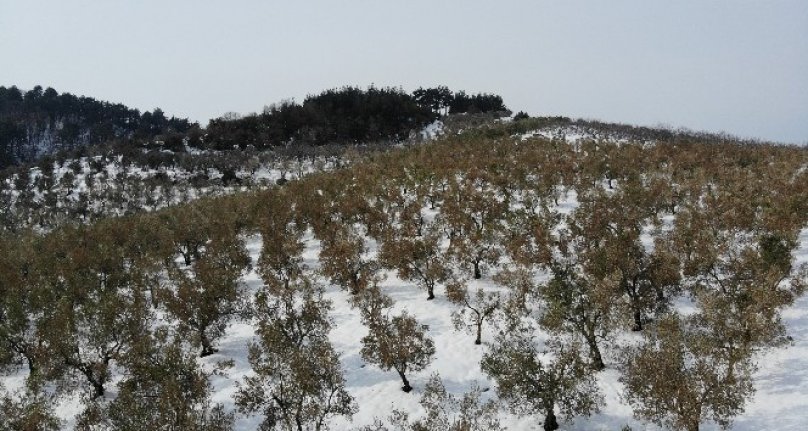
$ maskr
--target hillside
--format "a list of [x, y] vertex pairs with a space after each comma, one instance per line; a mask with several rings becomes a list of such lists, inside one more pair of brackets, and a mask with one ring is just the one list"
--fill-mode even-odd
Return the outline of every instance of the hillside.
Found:
[[[6, 229], [0, 239], [0, 385], [5, 388], [0, 414], [5, 423], [37, 422], [39, 429], [157, 429], [170, 420], [177, 429], [255, 429], [260, 425], [309, 429], [445, 429], [452, 423], [477, 423], [470, 429], [553, 429], [648, 429], [708, 429], [733, 423], [736, 429], [801, 429], [808, 389], [799, 372], [808, 351], [805, 287], [808, 256], [808, 153], [804, 148], [738, 141], [729, 137], [552, 118], [493, 121], [490, 116], [444, 115], [440, 138], [407, 140], [405, 145], [287, 157], [278, 151], [197, 149], [145, 151], [166, 157], [150, 168], [127, 155], [111, 153], [14, 171], [4, 183]], [[464, 398], [463, 410], [449, 396]]]

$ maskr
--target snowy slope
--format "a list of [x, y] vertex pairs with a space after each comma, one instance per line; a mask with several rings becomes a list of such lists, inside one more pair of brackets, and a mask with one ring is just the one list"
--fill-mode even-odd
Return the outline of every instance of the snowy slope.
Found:
[[[367, 331], [358, 314], [348, 303], [349, 294], [332, 285], [327, 286], [326, 297], [332, 301], [333, 329], [330, 336], [335, 348], [339, 352], [349, 392], [354, 396], [359, 409], [351, 422], [342, 417], [331, 420], [332, 430], [354, 429], [372, 423], [375, 418], [387, 418], [394, 408], [405, 411], [416, 417], [423, 414], [419, 401], [421, 391], [431, 374], [439, 372], [448, 391], [460, 395], [476, 383], [484, 390], [483, 399], [495, 397], [495, 389], [490, 381], [480, 370], [479, 362], [493, 336], [491, 326], [484, 326], [482, 346], [473, 345], [473, 335], [454, 330], [450, 315], [456, 306], [447, 301], [441, 289], [437, 289], [435, 301], [426, 301], [426, 292], [396, 277], [394, 273], [388, 273], [382, 290], [396, 301], [394, 312], [405, 308], [422, 323], [429, 326], [429, 336], [435, 341], [436, 353], [433, 361], [424, 371], [407, 376], [415, 389], [409, 395], [400, 390], [401, 383], [394, 371], [386, 372], [364, 363], [360, 356], [360, 341]], [[746, 412], [737, 418], [733, 430], [748, 431], [768, 429], [802, 431], [808, 421], [808, 296], [804, 296], [782, 314], [794, 341], [793, 346], [773, 350], [759, 358], [760, 368], [756, 375], [756, 394], [746, 407]], [[228, 410], [234, 410], [233, 396], [241, 380], [251, 372], [247, 357], [247, 345], [253, 338], [254, 327], [247, 321], [231, 324], [225, 337], [218, 342], [219, 352], [200, 360], [205, 367], [211, 367], [220, 361], [233, 359], [235, 365], [222, 375], [213, 377], [213, 401], [224, 404]], [[561, 423], [561, 430], [620, 430], [627, 424], [634, 430], [656, 430], [660, 428], [633, 419], [631, 408], [621, 400], [622, 385], [618, 382], [619, 374], [614, 368], [614, 360], [607, 346], [605, 350], [606, 370], [597, 375], [606, 402], [601, 412], [589, 418], [577, 418], [573, 422]], [[501, 423], [511, 430], [540, 430], [541, 415], [517, 417], [501, 410]], [[57, 408], [57, 412], [71, 428], [73, 416], [82, 409], [79, 394], [62, 401]], [[319, 243], [310, 233], [306, 238], [305, 264], [315, 271], [318, 266]], [[237, 415], [236, 430], [256, 430], [262, 417]], [[799, 249], [795, 253], [797, 263], [808, 263], [808, 228], [801, 232]], [[25, 370], [14, 375], [4, 377], [0, 380], [7, 389], [18, 389], [24, 385]], [[255, 264], [261, 252], [261, 237], [254, 236], [247, 239], [247, 248]], [[262, 281], [254, 270], [242, 279], [252, 293], [261, 288]], [[576, 205], [574, 193], [561, 202], [557, 210], [567, 213]], [[486, 289], [500, 289], [488, 275], [477, 284]], [[116, 396], [116, 378], [108, 386], [107, 398]], [[704, 424], [703, 430], [718, 429], [710, 424]], [[539, 341], [547, 334], [540, 334]]]
[[[417, 417], [423, 413], [419, 401], [421, 391], [431, 374], [439, 373], [448, 391], [460, 395], [476, 383], [484, 391], [484, 399], [495, 398], [496, 392], [491, 382], [480, 370], [479, 361], [488, 347], [474, 345], [472, 335], [454, 330], [450, 316], [457, 306], [447, 301], [441, 288], [436, 291], [436, 300], [426, 301], [426, 292], [388, 272], [382, 285], [383, 291], [395, 301], [395, 311], [406, 309], [422, 323], [429, 326], [429, 336], [434, 340], [436, 352], [433, 362], [423, 371], [408, 376], [415, 390], [408, 394], [401, 391], [401, 383], [395, 372], [386, 372], [373, 365], [365, 364], [360, 355], [360, 340], [367, 332], [357, 311], [348, 304], [349, 294], [332, 285], [327, 285], [326, 296], [332, 303], [333, 330], [330, 335], [335, 349], [339, 352], [348, 390], [354, 397], [359, 408], [352, 421], [337, 417], [331, 424], [334, 430], [353, 429], [372, 423], [375, 417], [386, 418], [395, 407]], [[783, 312], [784, 321], [794, 341], [792, 346], [773, 350], [758, 358], [759, 370], [755, 376], [757, 393], [746, 405], [746, 412], [735, 420], [733, 429], [747, 431], [768, 429], [785, 430], [805, 430], [808, 423], [808, 295]], [[561, 423], [561, 430], [618, 430], [628, 425], [634, 430], [656, 430], [660, 428], [633, 419], [631, 408], [621, 400], [622, 387], [611, 350], [605, 349], [606, 370], [597, 375], [606, 402], [601, 412], [589, 418], [578, 418], [572, 422]], [[214, 388], [213, 401], [223, 403], [228, 410], [234, 410], [233, 396], [243, 378], [251, 373], [247, 357], [247, 344], [253, 339], [254, 327], [248, 322], [238, 322], [230, 326], [225, 337], [218, 342], [219, 353], [200, 360], [208, 368], [220, 361], [233, 359], [234, 366], [212, 380]], [[541, 415], [517, 417], [504, 410], [500, 412], [502, 424], [512, 430], [541, 430]], [[56, 411], [68, 424], [81, 407], [78, 395], [63, 401]], [[570, 143], [585, 137], [583, 132], [567, 129], [531, 131], [528, 135], [561, 136]], [[318, 266], [319, 243], [309, 234], [304, 255], [306, 265], [315, 271]], [[286, 168], [265, 166], [254, 173], [254, 180], [275, 181]], [[799, 236], [800, 245], [795, 254], [796, 263], [808, 263], [808, 227]], [[236, 425], [237, 430], [255, 430], [262, 417], [238, 415]], [[23, 370], [16, 375], [0, 378], [5, 387], [13, 390], [23, 385], [25, 375]], [[247, 239], [247, 248], [255, 264], [261, 252], [261, 237], [255, 236]], [[572, 192], [559, 202], [558, 213], [569, 214], [578, 204]], [[243, 280], [252, 293], [261, 288], [262, 280], [253, 270]], [[474, 284], [489, 290], [501, 289], [488, 275]], [[105, 168], [111, 178], [122, 175], [125, 170], [112, 165]], [[494, 336], [490, 325], [483, 326], [483, 342], [492, 341]], [[424, 133], [431, 138], [441, 133], [440, 125], [435, 124]], [[112, 380], [107, 397], [114, 397], [116, 389]], [[130, 172], [126, 174], [149, 176], [155, 172]], [[64, 167], [56, 166], [57, 177], [63, 175]], [[80, 189], [84, 176], [76, 180], [76, 189]], [[710, 424], [704, 424], [703, 430], [718, 429]], [[302, 173], [312, 172], [313, 167], [306, 166]], [[651, 245], [650, 237], [645, 236], [643, 243]], [[187, 173], [176, 171], [169, 175], [180, 176]]]
[[[480, 371], [479, 362], [487, 347], [474, 345], [472, 335], [454, 330], [450, 315], [456, 306], [447, 301], [441, 290], [436, 291], [436, 300], [425, 301], [426, 293], [388, 273], [382, 289], [396, 301], [395, 310], [407, 309], [422, 323], [429, 326], [429, 334], [435, 342], [436, 352], [435, 359], [427, 369], [409, 377], [415, 390], [408, 394], [401, 391], [398, 376], [393, 372], [385, 372], [374, 366], [365, 364], [359, 354], [360, 340], [367, 332], [358, 314], [348, 303], [348, 294], [335, 286], [328, 286], [326, 297], [333, 301], [332, 315], [334, 322], [331, 338], [335, 348], [340, 352], [348, 390], [356, 399], [359, 409], [351, 423], [341, 418], [332, 421], [333, 429], [348, 429], [370, 424], [375, 417], [387, 418], [393, 408], [405, 411], [417, 416], [423, 413], [418, 401], [425, 383], [432, 373], [439, 373], [448, 391], [461, 395], [476, 382], [482, 389], [490, 388], [483, 397], [495, 397], [495, 391], [489, 379]], [[808, 419], [808, 295], [783, 312], [789, 332], [794, 338], [794, 346], [773, 350], [759, 359], [760, 369], [756, 376], [757, 393], [747, 406], [746, 413], [737, 418], [733, 429], [750, 431], [766, 429], [789, 430], [804, 430]], [[562, 423], [563, 430], [617, 430], [628, 424], [635, 430], [655, 430], [660, 428], [632, 419], [632, 409], [621, 400], [622, 385], [618, 381], [619, 373], [613, 367], [615, 360], [605, 353], [608, 369], [598, 374], [599, 383], [606, 400], [602, 411], [590, 418], [579, 418], [571, 423]], [[208, 365], [224, 359], [235, 359], [235, 367], [227, 372], [228, 377], [215, 379], [215, 400], [233, 408], [232, 396], [239, 380], [250, 372], [246, 356], [246, 344], [252, 337], [252, 326], [242, 323], [231, 327], [229, 334], [221, 343], [219, 353], [204, 360]], [[515, 417], [502, 410], [501, 415], [502, 424], [513, 430], [541, 430], [541, 416]], [[307, 266], [317, 268], [318, 242], [309, 235], [304, 255]], [[796, 253], [797, 263], [808, 263], [808, 228], [800, 235], [800, 247]], [[237, 430], [256, 429], [261, 417], [238, 417]], [[254, 236], [248, 243], [253, 259], [257, 259], [260, 252], [260, 238]], [[245, 277], [245, 282], [255, 290], [261, 285], [260, 277], [253, 272]], [[487, 276], [479, 282], [485, 289], [499, 289]], [[491, 341], [493, 337], [490, 326], [484, 326], [483, 341]], [[560, 202], [560, 206], [566, 210], [575, 205], [574, 200]], [[703, 430], [718, 429], [708, 424], [704, 424]]]

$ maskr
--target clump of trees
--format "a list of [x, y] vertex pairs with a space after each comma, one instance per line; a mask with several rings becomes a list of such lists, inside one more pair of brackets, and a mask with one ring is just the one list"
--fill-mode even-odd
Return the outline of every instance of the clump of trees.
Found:
[[7, 87], [0, 86], [0, 167], [34, 161], [44, 155], [62, 150], [68, 150], [95, 145], [118, 139], [149, 140], [166, 133], [185, 133], [194, 125], [187, 120], [167, 116], [158, 108], [143, 113], [120, 104], [99, 101], [90, 97], [79, 97], [69, 93], [59, 93], [51, 87], [43, 89], [40, 85], [24, 92], [15, 86]]
[[452, 92], [447, 86], [440, 86], [432, 88], [426, 88], [420, 87], [412, 93], [416, 102], [421, 106], [430, 108], [434, 112], [443, 115], [451, 114], [472, 113], [494, 113], [502, 115], [509, 115], [509, 111], [504, 104], [501, 96], [486, 93], [468, 94], [464, 91]]
[[399, 89], [370, 87], [366, 90], [354, 87], [345, 87], [325, 91], [319, 94], [307, 96], [302, 104], [289, 101], [267, 107], [262, 113], [233, 118], [222, 118], [211, 120], [206, 130], [205, 147], [226, 150], [251, 146], [259, 150], [291, 144], [298, 145], [353, 144], [377, 141], [399, 141], [408, 137], [410, 131], [421, 128], [435, 119], [435, 114], [429, 109], [421, 106], [408, 94]]
[[259, 150], [287, 145], [320, 146], [328, 144], [354, 144], [378, 141], [397, 142], [408, 138], [411, 132], [422, 128], [442, 115], [468, 113], [496, 113], [502, 115], [510, 115], [500, 95], [482, 93], [470, 95], [462, 91], [453, 94], [447, 87], [421, 88], [409, 94], [400, 89], [391, 87], [377, 88], [372, 86], [366, 89], [348, 86], [307, 96], [302, 103], [287, 101], [266, 107], [262, 113], [243, 116], [233, 115], [211, 120], [206, 129], [204, 147], [220, 150], [251, 147]]

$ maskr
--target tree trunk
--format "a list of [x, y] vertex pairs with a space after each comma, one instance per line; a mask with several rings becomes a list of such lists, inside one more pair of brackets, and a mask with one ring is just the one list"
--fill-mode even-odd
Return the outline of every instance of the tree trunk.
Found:
[[351, 294], [355, 296], [359, 294], [360, 290], [360, 285], [359, 274], [355, 272], [355, 273], [351, 274]]
[[200, 331], [200, 340], [202, 347], [201, 354], [200, 352], [200, 357], [206, 357], [211, 355], [217, 352], [217, 349], [213, 348], [213, 347], [209, 339], [204, 330]]
[[598, 346], [595, 340], [589, 339], [588, 338], [587, 342], [590, 349], [590, 357], [592, 362], [592, 366], [594, 370], [599, 371], [605, 369], [605, 365], [602, 359], [602, 356]]
[[546, 431], [553, 431], [559, 428], [559, 425], [555, 416], [553, 408], [549, 408], [547, 412], [544, 420], [543, 429]]
[[[86, 377], [87, 380], [93, 388], [92, 401], [103, 396], [105, 392], [104, 384], [106, 380], [104, 372], [102, 372], [97, 376], [93, 371], [93, 364], [85, 364], [68, 359], [64, 362], [69, 366], [73, 367]], [[109, 361], [104, 361], [105, 366]]]
[[36, 374], [38, 370], [36, 365], [32, 357], [27, 355], [25, 356], [29, 371], [29, 375], [34, 375]]
[[480, 345], [481, 343], [481, 333], [482, 321], [479, 321], [476, 326], [476, 334], [475, 345]]
[[105, 392], [103, 375], [97, 377], [94, 375], [90, 366], [85, 366], [79, 369], [85, 376], [93, 388], [93, 393], [92, 400], [98, 399], [103, 396]]
[[474, 263], [474, 279], [481, 279], [482, 275], [481, 274], [480, 263], [476, 261]]
[[430, 284], [427, 287], [428, 292], [428, 296], [427, 300], [432, 300], [435, 298], [434, 291], [434, 285]]
[[634, 327], [633, 325], [632, 331], [638, 332], [643, 330], [642, 317], [641, 311], [639, 309], [635, 309], [633, 313], [634, 323]]
[[402, 380], [403, 384], [402, 389], [405, 393], [409, 393], [412, 389], [403, 371], [397, 370]]
[[102, 383], [92, 382], [92, 384], [94, 388], [94, 393], [92, 399], [97, 399], [104, 396], [105, 391], [104, 386]]

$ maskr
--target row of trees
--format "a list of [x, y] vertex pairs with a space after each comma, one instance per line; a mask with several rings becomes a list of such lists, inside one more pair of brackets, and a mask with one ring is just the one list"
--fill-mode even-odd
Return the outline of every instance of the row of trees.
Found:
[[281, 150], [272, 152], [239, 151], [222, 154], [195, 154], [133, 151], [72, 159], [55, 160], [46, 156], [33, 167], [16, 167], [0, 172], [0, 231], [19, 232], [29, 229], [51, 230], [63, 224], [90, 223], [106, 217], [126, 215], [184, 203], [205, 196], [220, 195], [282, 183], [314, 171], [320, 172], [346, 164], [345, 149], [329, 147], [310, 152], [292, 153]]
[[[332, 416], [350, 416], [357, 408], [345, 385], [337, 354], [328, 340], [330, 303], [324, 299], [320, 275], [345, 290], [369, 332], [358, 340], [364, 361], [398, 373], [404, 392], [413, 388], [407, 376], [426, 368], [437, 352], [426, 328], [409, 312], [392, 313], [392, 301], [378, 285], [387, 269], [425, 292], [427, 300], [443, 294], [457, 305], [454, 320], [458, 328], [472, 331], [468, 343], [489, 344], [480, 368], [496, 382], [500, 400], [518, 414], [541, 412], [545, 429], [556, 429], [559, 418], [594, 413], [603, 400], [594, 385], [596, 373], [609, 365], [618, 367], [636, 416], [680, 429], [694, 430], [706, 419], [726, 426], [750, 396], [756, 355], [786, 340], [779, 312], [802, 293], [806, 275], [791, 265], [791, 252], [808, 213], [800, 210], [808, 197], [805, 151], [788, 147], [687, 144], [684, 151], [671, 145], [585, 141], [575, 145], [541, 139], [523, 141], [503, 129], [470, 134], [386, 154], [374, 154], [348, 168], [310, 176], [264, 192], [209, 200], [136, 217], [110, 219], [91, 226], [62, 228], [46, 235], [13, 237], [0, 243], [0, 340], [6, 348], [2, 363], [28, 367], [31, 396], [7, 404], [35, 411], [44, 395], [42, 383], [58, 383], [66, 392], [82, 381], [88, 397], [80, 424], [109, 426], [129, 408], [156, 416], [175, 408], [189, 429], [228, 425], [233, 418], [209, 400], [208, 374], [194, 367], [193, 355], [211, 355], [228, 324], [235, 319], [252, 318], [257, 329], [249, 360], [255, 374], [241, 386], [235, 401], [244, 413], [262, 413], [267, 428], [324, 429]], [[245, 234], [261, 234], [264, 244], [256, 268], [265, 285], [249, 294], [238, 280], [251, 266], [242, 242]], [[319, 272], [303, 266], [304, 233], [310, 230], [321, 245]], [[491, 407], [468, 393], [470, 422], [491, 424]], [[427, 410], [454, 403], [434, 381], [423, 401]], [[447, 423], [442, 416], [416, 423], [399, 412], [390, 425], [418, 429]], [[116, 365], [126, 370], [117, 391], [130, 397], [103, 398]], [[471, 291], [467, 281], [493, 274], [501, 289]], [[634, 345], [616, 346], [613, 341], [624, 330], [642, 334]], [[195, 383], [183, 386], [187, 375], [163, 376], [165, 369], [188, 367]], [[683, 316], [671, 304], [680, 298], [692, 301], [696, 311]], [[487, 326], [497, 327], [503, 335], [489, 341], [483, 337]], [[377, 244], [377, 253], [370, 253], [370, 239]], [[169, 331], [158, 315], [177, 329]]]

